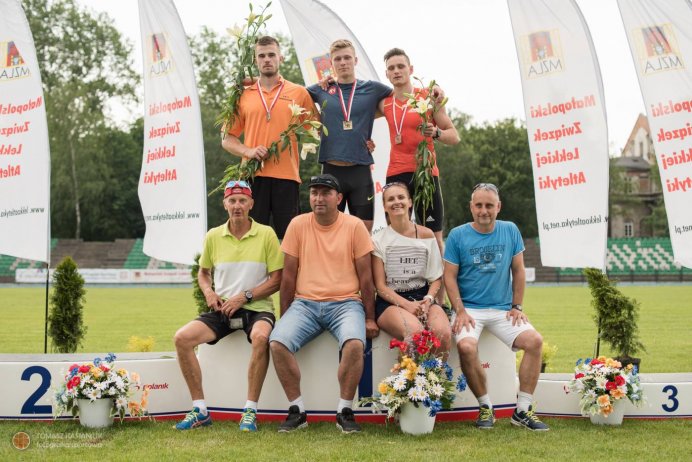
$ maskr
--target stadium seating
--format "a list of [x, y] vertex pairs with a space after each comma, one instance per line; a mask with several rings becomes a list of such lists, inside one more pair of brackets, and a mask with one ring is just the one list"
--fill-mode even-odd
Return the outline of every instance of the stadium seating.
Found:
[[[692, 280], [692, 270], [674, 264], [670, 240], [666, 238], [610, 238], [608, 242], [606, 265], [609, 276], [625, 276], [631, 280]], [[50, 266], [55, 267], [63, 256], [70, 255], [75, 259], [80, 267], [88, 268], [163, 269], [183, 269], [188, 270], [190, 266], [160, 261], [143, 254], [143, 239], [119, 239], [114, 242], [84, 242], [78, 239], [60, 239], [51, 239], [52, 257]], [[551, 268], [542, 266], [540, 260], [540, 243], [538, 238], [526, 239], [525, 265], [536, 268], [536, 282], [584, 281], [582, 271], [578, 268]], [[0, 255], [0, 282], [14, 282], [15, 270], [21, 268], [41, 268], [44, 263], [8, 256]]]
[[143, 239], [136, 239], [132, 248], [124, 264], [124, 268], [129, 269], [188, 269], [189, 265], [184, 265], [161, 261], [143, 254]]
[[[692, 274], [692, 270], [682, 267], [674, 262], [671, 244], [669, 238], [610, 238], [608, 244], [606, 263], [608, 273], [612, 275], [669, 275]], [[561, 268], [559, 272], [560, 276], [580, 275], [582, 270], [573, 268]]]
[[[114, 268], [137, 269], [189, 269], [188, 265], [176, 264], [157, 260], [148, 256], [143, 253], [143, 239], [124, 239], [113, 242], [86, 242], [76, 239], [61, 240], [60, 249], [56, 249], [59, 239], [51, 239], [51, 267], [55, 267], [65, 254], [72, 256], [80, 267], [87, 268]], [[0, 254], [0, 282], [13, 282], [15, 278], [15, 270], [26, 268], [42, 268], [45, 263]]]
[[[31, 268], [40, 268], [44, 266], [43, 262], [34, 261], [5, 255], [0, 255], [0, 277], [10, 277], [14, 280], [15, 269]], [[58, 239], [55, 238], [51, 240], [50, 246], [51, 250], [57, 245]]]

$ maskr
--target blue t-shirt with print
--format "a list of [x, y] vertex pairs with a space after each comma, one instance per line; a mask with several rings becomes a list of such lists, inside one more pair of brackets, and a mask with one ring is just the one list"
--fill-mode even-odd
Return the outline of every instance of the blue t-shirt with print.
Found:
[[[343, 125], [345, 118], [336, 84], [330, 85], [327, 90], [323, 90], [318, 84], [306, 87], [312, 98], [321, 109], [321, 120], [328, 130], [328, 136], [322, 136], [319, 152], [319, 162], [324, 163], [328, 161], [342, 161], [362, 165], [369, 165], [374, 163], [372, 156], [366, 147], [366, 141], [371, 139], [374, 120], [379, 101], [390, 95], [393, 89], [377, 81], [369, 81], [357, 80], [355, 95], [352, 104], [350, 119], [353, 125], [352, 130], [344, 130]], [[348, 111], [348, 103], [353, 87], [353, 83], [338, 84], [343, 95], [344, 105]]]
[[444, 260], [459, 266], [457, 280], [464, 306], [469, 309], [488, 308], [510, 310], [512, 302], [511, 271], [512, 258], [524, 250], [523, 240], [517, 226], [511, 222], [497, 220], [493, 232], [486, 234], [478, 232], [468, 223], [454, 228], [449, 234], [446, 241]]

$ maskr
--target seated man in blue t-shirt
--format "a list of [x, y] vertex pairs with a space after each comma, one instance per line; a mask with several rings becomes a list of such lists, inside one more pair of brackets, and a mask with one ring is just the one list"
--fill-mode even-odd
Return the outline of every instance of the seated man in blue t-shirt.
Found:
[[376, 81], [367, 81], [356, 79], [355, 68], [357, 61], [353, 44], [347, 40], [337, 40], [330, 45], [330, 57], [336, 80], [324, 90], [319, 83], [306, 88], [318, 106], [322, 108], [322, 122], [328, 130], [328, 136], [322, 136], [319, 154], [319, 161], [323, 166], [322, 172], [336, 177], [341, 186], [343, 197], [338, 209], [343, 212], [347, 204], [350, 213], [363, 220], [370, 233], [374, 217], [374, 185], [371, 172], [371, 166], [374, 162], [366, 141], [371, 139], [374, 121], [380, 100], [391, 94], [391, 88]]
[[535, 416], [532, 407], [533, 395], [540, 373], [542, 346], [542, 337], [529, 322], [522, 309], [525, 286], [525, 273], [523, 257], [524, 246], [520, 232], [514, 223], [496, 220], [501, 204], [497, 187], [489, 183], [480, 183], [474, 187], [469, 205], [474, 221], [454, 228], [449, 234], [446, 242], [444, 280], [448, 295], [455, 312], [452, 326], [463, 371], [467, 378], [469, 387], [478, 400], [480, 408], [476, 426], [483, 429], [491, 429], [495, 420], [492, 404], [487, 393], [486, 376], [481, 366], [478, 354], [478, 340], [483, 329], [487, 328], [499, 339], [514, 351], [525, 350], [519, 369], [520, 384], [516, 408], [511, 419], [512, 424], [535, 431], [547, 431], [548, 427]]

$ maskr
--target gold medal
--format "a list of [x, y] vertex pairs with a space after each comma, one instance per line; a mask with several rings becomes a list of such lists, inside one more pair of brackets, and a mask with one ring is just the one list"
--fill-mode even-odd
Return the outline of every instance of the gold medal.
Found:
[[402, 142], [402, 138], [401, 134], [396, 134], [395, 139], [395, 144], [401, 144]]
[[351, 120], [351, 110], [356, 89], [357, 85], [357, 80], [354, 80], [352, 88], [350, 98], [349, 97], [348, 110], [346, 107], [341, 89], [338, 83], [336, 87], [339, 94], [339, 98], [341, 106], [344, 119], [343, 122], [343, 130], [348, 130], [349, 131], [353, 129], [353, 124]]

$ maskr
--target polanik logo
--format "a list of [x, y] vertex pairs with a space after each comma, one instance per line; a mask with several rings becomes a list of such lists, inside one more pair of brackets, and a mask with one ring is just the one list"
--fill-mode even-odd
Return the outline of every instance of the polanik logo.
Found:
[[8, 41], [6, 42], [0, 42], [0, 82], [4, 82], [20, 78], [30, 77], [30, 71], [14, 41]]
[[655, 73], [683, 69], [685, 68], [679, 49], [672, 24], [665, 24], [633, 29], [632, 34], [633, 42], [635, 46], [639, 60], [639, 64], [641, 71], [644, 76], [650, 75]]
[[534, 32], [521, 38], [521, 59], [523, 67], [524, 77], [528, 79], [542, 77], [564, 71], [564, 58], [562, 52], [558, 30], [551, 30], [549, 31], [540, 31]]

